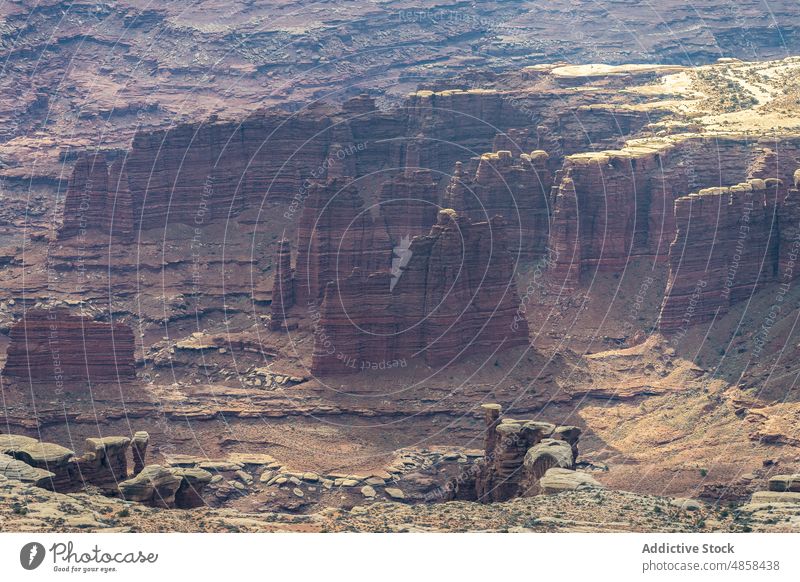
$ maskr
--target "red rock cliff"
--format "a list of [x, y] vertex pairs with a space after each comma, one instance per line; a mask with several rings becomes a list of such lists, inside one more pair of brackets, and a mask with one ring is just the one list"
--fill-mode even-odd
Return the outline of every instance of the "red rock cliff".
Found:
[[519, 304], [510, 254], [506, 243], [502, 219], [474, 223], [451, 210], [442, 210], [429, 235], [415, 238], [409, 247], [407, 263], [387, 272], [368, 273], [357, 268], [345, 279], [328, 284], [315, 331], [315, 343], [312, 372], [318, 375], [350, 373], [365, 369], [405, 366], [411, 360], [418, 359], [430, 366], [442, 366], [469, 355], [491, 356], [496, 352], [528, 343], [528, 330], [526, 321], [516, 322], [514, 317]]
[[25, 316], [12, 327], [6, 363], [3, 370], [3, 375], [21, 382], [42, 383], [52, 386], [69, 383], [106, 383], [127, 382], [135, 378], [134, 352], [135, 348], [133, 333], [127, 325], [99, 322], [80, 316], [72, 315], [63, 308], [49, 310], [39, 309], [28, 311]]

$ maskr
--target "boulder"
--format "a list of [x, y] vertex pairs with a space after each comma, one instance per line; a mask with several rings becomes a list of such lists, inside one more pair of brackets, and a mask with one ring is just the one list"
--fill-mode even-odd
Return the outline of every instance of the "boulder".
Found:
[[38, 486], [45, 486], [55, 474], [39, 468], [32, 467], [25, 463], [7, 455], [0, 453], [0, 474], [6, 478], [32, 484]]
[[800, 492], [800, 474], [792, 474], [788, 475], [775, 475], [769, 479], [768, 486], [769, 491], [778, 492]]
[[202, 506], [204, 502], [202, 498], [202, 492], [206, 485], [211, 482], [213, 477], [211, 473], [199, 468], [174, 468], [170, 470], [174, 476], [181, 479], [180, 484], [175, 494], [175, 507], [185, 509]]
[[554, 467], [565, 469], [572, 469], [574, 465], [574, 455], [571, 445], [565, 441], [553, 439], [543, 439], [540, 443], [528, 449], [523, 462], [523, 466], [526, 472], [536, 481], [542, 478], [547, 471]]
[[130, 479], [119, 484], [118, 488], [121, 495], [125, 500], [140, 502], [151, 506], [171, 508], [175, 505], [175, 495], [179, 488], [183, 479], [173, 474], [172, 471], [159, 465], [149, 465], [144, 468], [142, 472]]
[[546, 494], [554, 494], [569, 491], [596, 488], [602, 488], [602, 485], [587, 473], [560, 468], [553, 468], [548, 470], [539, 482], [542, 492]]

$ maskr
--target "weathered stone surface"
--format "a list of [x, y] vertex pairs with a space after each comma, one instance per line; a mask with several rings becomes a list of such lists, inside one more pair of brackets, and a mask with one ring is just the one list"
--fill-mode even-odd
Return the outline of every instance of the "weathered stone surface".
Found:
[[751, 503], [786, 504], [800, 504], [800, 492], [789, 492], [767, 491], [758, 491], [753, 493], [751, 499]]
[[409, 248], [411, 258], [401, 270], [393, 287], [389, 272], [368, 273], [356, 268], [349, 277], [328, 285], [318, 321], [311, 372], [319, 375], [351, 373], [364, 369], [386, 369], [403, 366], [412, 358], [423, 358], [428, 366], [440, 366], [469, 355], [489, 353], [528, 344], [528, 330], [526, 321], [517, 322], [514, 317], [518, 303], [511, 258], [506, 247], [502, 219], [495, 218], [487, 222], [474, 223], [452, 210], [439, 211], [438, 221], [428, 236], [415, 238]]
[[391, 498], [397, 500], [405, 500], [405, 493], [401, 489], [393, 487], [386, 487], [384, 491]]
[[143, 470], [146, 465], [146, 454], [150, 436], [146, 431], [139, 431], [135, 432], [131, 441], [131, 447], [134, 465], [133, 470], [134, 475], [138, 474]]
[[553, 213], [549, 247], [554, 257], [553, 282], [570, 290], [579, 284], [582, 273], [596, 269], [619, 272], [633, 256], [651, 257], [656, 261], [666, 261], [675, 236], [677, 220], [682, 219], [673, 210], [674, 201], [690, 192], [723, 184], [736, 184], [750, 177], [770, 177], [789, 183], [795, 167], [796, 146], [788, 141], [780, 145], [773, 159], [759, 144], [743, 138], [715, 138], [688, 136], [682, 139], [654, 138], [628, 141], [624, 149], [576, 154], [567, 157], [561, 170], [557, 172], [553, 194]]
[[10, 456], [0, 453], [0, 474], [8, 479], [12, 479], [27, 483], [31, 483], [37, 486], [46, 487], [55, 474], [40, 468], [33, 467], [25, 463]]
[[482, 155], [477, 161], [474, 174], [466, 176], [461, 164], [457, 163], [445, 197], [445, 204], [475, 221], [484, 221], [496, 216], [502, 216], [506, 224], [506, 237], [509, 250], [516, 261], [542, 257], [549, 237], [549, 199], [553, 178], [547, 166], [548, 154], [541, 150], [514, 156], [511, 151], [501, 150], [495, 153]]
[[800, 492], [800, 474], [791, 474], [787, 475], [775, 475], [770, 478], [768, 484], [769, 491], [782, 492]]
[[591, 488], [600, 488], [603, 486], [587, 473], [560, 468], [552, 468], [547, 471], [539, 483], [542, 490], [545, 494], [554, 494], [569, 491], [586, 489]]
[[279, 242], [274, 265], [275, 271], [273, 284], [272, 301], [270, 311], [271, 316], [269, 326], [270, 330], [286, 330], [288, 310], [294, 306], [294, 282], [291, 264], [291, 252], [290, 243], [287, 239], [283, 239]]
[[81, 156], [76, 162], [66, 192], [62, 226], [57, 237], [62, 240], [78, 237], [83, 244], [109, 244], [112, 236], [121, 241], [131, 241], [133, 234], [133, 210], [127, 175], [123, 167], [124, 161], [120, 158], [109, 167], [103, 154]]
[[441, 208], [437, 184], [431, 171], [411, 166], [382, 184], [380, 192], [380, 212], [393, 248], [407, 248], [414, 237], [428, 234], [431, 228], [436, 222], [437, 213]]
[[128, 477], [127, 452], [132, 439], [119, 436], [112, 436], [100, 438], [86, 438], [86, 452], [78, 461], [81, 479], [94, 485], [116, 489], [117, 484]]
[[131, 479], [121, 482], [118, 487], [121, 495], [125, 500], [140, 502], [159, 507], [173, 507], [175, 503], [175, 495], [181, 484], [182, 478], [174, 475], [170, 470], [158, 465], [147, 465], [143, 471]]
[[[781, 238], [779, 234], [782, 211], [780, 197], [781, 181], [753, 179], [735, 186], [704, 189], [675, 201], [677, 235], [670, 248], [670, 275], [658, 325], [664, 331], [676, 331], [712, 320], [716, 316], [725, 313], [733, 303], [751, 296], [754, 290], [765, 283], [783, 279], [780, 272]], [[787, 273], [787, 282], [798, 276], [795, 271]]]
[[[486, 425], [485, 451], [484, 458], [475, 479], [475, 491], [476, 499], [483, 502], [504, 501], [519, 496], [537, 492], [535, 488], [539, 477], [534, 478], [530, 469], [534, 463], [537, 467], [543, 462], [533, 463], [527, 455], [541, 443], [547, 442], [558, 443], [553, 447], [563, 456], [568, 456], [571, 464], [572, 454], [571, 447], [568, 443], [549, 438], [555, 429], [553, 424], [539, 421], [517, 420], [506, 418], [500, 420], [501, 407], [496, 404], [485, 404], [484, 409], [484, 421]], [[541, 458], [548, 457], [542, 453]]]
[[4, 453], [9, 454], [14, 451], [20, 450], [29, 445], [32, 445], [38, 442], [36, 439], [22, 435], [8, 434], [0, 434], [0, 453]]
[[199, 468], [174, 468], [170, 470], [174, 476], [181, 479], [180, 485], [175, 493], [175, 507], [185, 509], [203, 506], [202, 492], [205, 486], [210, 483], [213, 477], [211, 473]]
[[370, 212], [365, 209], [364, 202], [352, 178], [340, 177], [312, 186], [301, 215], [298, 226], [298, 248], [294, 286], [297, 304], [304, 309], [320, 303], [324, 296], [326, 285], [330, 282], [340, 282], [349, 277], [355, 267], [366, 273], [389, 270], [392, 254], [390, 241], [383, 225], [375, 225]]
[[523, 462], [523, 467], [529, 478], [534, 483], [539, 481], [545, 474], [550, 469], [554, 467], [566, 469], [572, 469], [574, 466], [574, 458], [571, 445], [565, 441], [553, 439], [543, 439], [540, 443], [528, 449]]
[[11, 328], [9, 345], [3, 375], [21, 383], [48, 384], [46, 388], [33, 388], [33, 396], [46, 402], [52, 399], [51, 386], [61, 387], [66, 383], [128, 383], [135, 377], [134, 356], [135, 345], [131, 329], [126, 325], [119, 323], [112, 324], [94, 321], [86, 317], [71, 314], [64, 308], [30, 310]]

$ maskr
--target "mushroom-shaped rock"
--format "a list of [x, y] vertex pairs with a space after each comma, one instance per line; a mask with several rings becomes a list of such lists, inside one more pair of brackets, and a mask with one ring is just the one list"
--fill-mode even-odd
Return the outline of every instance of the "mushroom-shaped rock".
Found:
[[170, 470], [158, 465], [149, 465], [133, 478], [119, 484], [118, 489], [125, 500], [141, 502], [150, 505], [162, 507], [173, 507], [176, 493], [183, 479], [174, 475]]
[[562, 492], [595, 488], [602, 488], [602, 485], [590, 475], [584, 472], [570, 470], [559, 468], [552, 468], [547, 471], [540, 481], [540, 486], [543, 493], [548, 494], [553, 494]]
[[52, 466], [60, 466], [65, 464], [74, 456], [74, 452], [62, 446], [52, 443], [45, 443], [36, 441], [19, 449], [14, 456], [33, 466], [45, 468]]
[[572, 469], [574, 465], [574, 459], [571, 445], [565, 441], [553, 439], [543, 439], [540, 443], [530, 448], [526, 454], [523, 462], [523, 466], [526, 473], [534, 483], [540, 480], [550, 468], [555, 468]]
[[100, 438], [86, 438], [86, 452], [85, 457], [92, 453], [98, 461], [105, 458], [116, 458], [122, 455], [124, 456], [131, 441], [129, 438], [120, 436], [112, 436]]
[[212, 480], [213, 476], [211, 473], [202, 469], [193, 467], [188, 468], [182, 467], [171, 469], [172, 474], [181, 479], [180, 485], [175, 495], [175, 506], [182, 509], [186, 509], [200, 506], [204, 504], [202, 497], [202, 492], [205, 486]]

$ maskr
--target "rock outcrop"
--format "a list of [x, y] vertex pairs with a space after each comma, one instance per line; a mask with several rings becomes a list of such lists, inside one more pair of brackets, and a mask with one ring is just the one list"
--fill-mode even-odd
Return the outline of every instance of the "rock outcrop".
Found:
[[729, 187], [708, 188], [675, 200], [677, 235], [670, 248], [670, 274], [659, 322], [660, 330], [673, 332], [690, 326], [707, 322], [726, 312], [731, 305], [748, 297], [763, 284], [781, 280], [790, 281], [798, 275], [795, 271], [781, 273], [781, 245], [792, 244], [781, 236], [781, 223], [787, 222], [787, 232], [797, 225], [797, 216], [792, 208], [783, 209], [781, 181], [773, 178], [765, 180], [754, 179]]
[[128, 471], [128, 463], [127, 458], [129, 446], [131, 442], [130, 438], [119, 436], [111, 436], [99, 438], [86, 438], [86, 450], [78, 461], [80, 478], [84, 481], [105, 489], [113, 490], [121, 480], [127, 479]]
[[392, 247], [385, 229], [374, 222], [371, 213], [365, 208], [363, 199], [351, 178], [341, 176], [313, 186], [303, 208], [298, 227], [298, 246], [294, 285], [296, 303], [303, 308], [313, 305], [318, 305], [323, 299], [328, 282], [338, 282], [348, 278], [356, 267], [366, 273], [388, 271], [391, 261]]
[[175, 496], [182, 483], [182, 478], [173, 474], [171, 470], [155, 464], [146, 466], [141, 472], [132, 478], [118, 484], [119, 493], [124, 500], [138, 502], [157, 507], [170, 508], [175, 506]]
[[793, 492], [800, 493], [800, 474], [787, 474], [783, 475], [775, 475], [771, 477], [768, 482], [768, 487], [769, 491], [782, 492]]
[[381, 216], [384, 221], [388, 235], [394, 248], [408, 246], [414, 237], [427, 234], [435, 223], [438, 212], [441, 208], [436, 180], [430, 170], [410, 167], [387, 181], [381, 186], [379, 203]]
[[0, 454], [0, 474], [6, 478], [32, 484], [38, 487], [45, 487], [51, 480], [55, 473], [38, 468], [33, 467], [8, 455]]
[[497, 215], [505, 219], [508, 244], [513, 257], [523, 260], [540, 257], [544, 254], [549, 235], [549, 199], [553, 178], [547, 166], [548, 154], [540, 150], [514, 157], [511, 151], [501, 150], [495, 153], [482, 155], [477, 161], [474, 173], [465, 174], [461, 164], [457, 163], [452, 180], [448, 186], [445, 204], [475, 221], [487, 220]]
[[[54, 443], [43, 442], [22, 435], [4, 434], [0, 436], [0, 452], [32, 468], [21, 471], [22, 480], [29, 479], [38, 473], [38, 477], [34, 481], [39, 486], [56, 491], [75, 491], [84, 489], [87, 484], [109, 491], [115, 491], [117, 484], [128, 477], [128, 465], [127, 456], [131, 439], [119, 436], [86, 439], [85, 450], [82, 455], [76, 455], [72, 450]], [[19, 466], [11, 466], [19, 472]]]
[[555, 494], [570, 491], [601, 488], [603, 486], [589, 474], [581, 471], [576, 471], [555, 467], [548, 470], [542, 478], [539, 483], [542, 492], [546, 494]]
[[66, 193], [63, 214], [63, 223], [58, 233], [58, 239], [63, 240], [79, 237], [83, 244], [109, 244], [113, 237], [120, 242], [131, 241], [133, 236], [133, 204], [123, 160], [119, 158], [109, 166], [103, 154], [81, 156], [76, 162], [71, 175]]
[[594, 271], [621, 272], [632, 257], [646, 257], [656, 262], [667, 261], [676, 230], [675, 200], [700, 189], [738, 183], [750, 177], [768, 176], [788, 182], [796, 166], [797, 144], [790, 140], [779, 143], [774, 152], [743, 138], [714, 138], [690, 136], [675, 139], [661, 138], [630, 140], [623, 149], [571, 155], [567, 157], [561, 170], [557, 172], [553, 194], [553, 212], [549, 248], [553, 250], [554, 264], [551, 270], [553, 282], [568, 289], [577, 287], [584, 273]]
[[[526, 420], [501, 419], [502, 408], [496, 404], [485, 404], [481, 407], [484, 413], [485, 433], [485, 455], [473, 482], [468, 485], [474, 486], [475, 500], [483, 502], [505, 501], [517, 497], [537, 495], [544, 490], [541, 481], [551, 470], [560, 469], [574, 474], [580, 428], [572, 426], [558, 426], [546, 422]], [[595, 481], [587, 475], [588, 480]]]
[[12, 327], [9, 335], [10, 339], [3, 375], [20, 383], [47, 384], [44, 388], [34, 388], [33, 398], [41, 397], [44, 402], [51, 400], [55, 389], [62, 388], [67, 384], [104, 383], [128, 383], [135, 378], [134, 337], [129, 326], [119, 323], [108, 323], [95, 321], [83, 316], [73, 315], [63, 308], [31, 309]]
[[146, 453], [149, 442], [149, 434], [145, 431], [139, 431], [135, 432], [131, 441], [131, 447], [134, 465], [133, 470], [134, 474], [140, 473], [146, 465]]
[[180, 485], [175, 493], [175, 507], [182, 509], [204, 506], [202, 495], [203, 490], [213, 477], [211, 473], [202, 469], [193, 467], [191, 468], [175, 468], [171, 469], [173, 475], [181, 479]]
[[427, 236], [415, 238], [408, 249], [410, 260], [395, 273], [354, 269], [349, 277], [328, 284], [316, 326], [312, 373], [320, 375], [350, 373], [365, 369], [405, 366], [411, 360], [418, 358], [430, 366], [441, 366], [468, 355], [493, 353], [499, 350], [528, 344], [528, 325], [513, 325], [518, 302], [511, 260], [504, 238], [503, 221], [497, 218], [484, 222], [473, 222], [451, 210], [439, 211], [438, 221]]
[[294, 281], [291, 263], [291, 249], [289, 240], [283, 239], [279, 242], [274, 264], [275, 270], [273, 285], [272, 300], [270, 311], [271, 316], [269, 326], [270, 330], [285, 330], [291, 328], [287, 324], [287, 318], [288, 310], [294, 306]]

